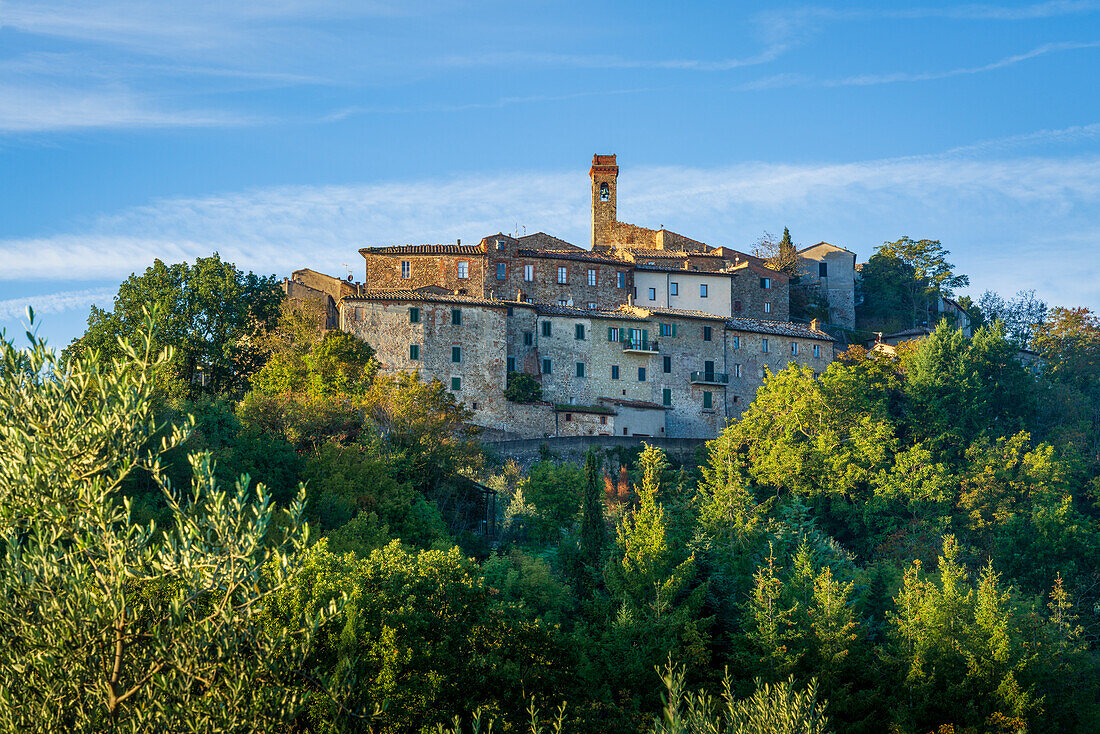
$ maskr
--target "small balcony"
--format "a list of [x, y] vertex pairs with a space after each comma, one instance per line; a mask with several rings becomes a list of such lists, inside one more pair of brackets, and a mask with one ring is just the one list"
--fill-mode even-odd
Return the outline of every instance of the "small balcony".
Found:
[[628, 340], [622, 342], [622, 351], [626, 353], [654, 354], [658, 352], [658, 342], [639, 339], [637, 340]]
[[693, 371], [690, 375], [690, 382], [693, 384], [721, 386], [727, 386], [729, 382], [729, 375], [724, 373], [697, 371]]

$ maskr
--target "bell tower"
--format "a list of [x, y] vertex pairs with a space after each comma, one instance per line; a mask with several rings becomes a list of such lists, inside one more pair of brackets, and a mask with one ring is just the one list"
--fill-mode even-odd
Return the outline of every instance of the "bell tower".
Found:
[[592, 198], [591, 211], [592, 239], [591, 245], [593, 249], [610, 244], [612, 230], [617, 220], [616, 206], [617, 194], [616, 188], [618, 171], [616, 155], [601, 155], [597, 154], [593, 156], [590, 174], [592, 185], [591, 194]]

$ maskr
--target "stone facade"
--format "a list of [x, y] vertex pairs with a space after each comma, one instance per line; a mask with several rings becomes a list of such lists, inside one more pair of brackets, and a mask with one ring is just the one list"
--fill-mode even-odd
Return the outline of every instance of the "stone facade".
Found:
[[[611, 311], [508, 302], [407, 291], [371, 294], [343, 299], [340, 327], [371, 343], [384, 371], [417, 371], [426, 380], [437, 379], [474, 412], [477, 425], [510, 435], [642, 435], [697, 438], [713, 437], [741, 413], [763, 381], [764, 370], [778, 371], [792, 361], [823, 371], [833, 359], [831, 337], [811, 326], [756, 319], [726, 318], [694, 311], [626, 306]], [[516, 406], [503, 398], [509, 370], [535, 375], [543, 389], [543, 406]], [[460, 311], [460, 323], [455, 323], [454, 311]], [[577, 416], [564, 422], [562, 413]]]
[[[821, 373], [833, 359], [832, 339], [815, 324], [789, 324], [789, 279], [754, 257], [729, 248], [715, 248], [666, 230], [652, 230], [617, 221], [617, 165], [615, 157], [597, 155], [591, 164], [592, 250], [582, 249], [542, 232], [518, 237], [497, 233], [473, 245], [410, 245], [362, 249], [366, 280], [361, 286], [307, 270], [296, 271], [293, 289], [298, 296], [324, 300], [339, 313], [339, 327], [371, 344], [385, 372], [410, 371], [439, 382], [475, 413], [472, 421], [498, 437], [589, 436], [645, 436], [675, 438], [713, 438], [751, 402], [766, 375], [796, 362]], [[800, 252], [805, 263], [816, 263], [814, 286], [836, 294], [837, 318], [842, 318], [854, 292], [854, 255], [824, 243]], [[509, 371], [531, 374], [542, 387], [542, 402], [519, 406], [503, 398]]]
[[801, 269], [800, 282], [809, 288], [819, 291], [829, 304], [829, 323], [848, 329], [855, 329], [855, 283], [856, 279], [855, 254], [848, 250], [822, 242], [803, 249], [798, 252]]

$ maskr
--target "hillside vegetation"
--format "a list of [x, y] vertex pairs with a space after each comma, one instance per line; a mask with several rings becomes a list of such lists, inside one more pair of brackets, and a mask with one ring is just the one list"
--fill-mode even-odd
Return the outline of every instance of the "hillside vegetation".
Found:
[[[369, 346], [339, 332], [324, 332], [320, 313], [279, 299], [274, 285], [225, 263], [201, 261], [192, 268], [156, 268], [123, 284], [125, 314], [94, 313], [87, 334], [60, 357], [35, 340], [23, 349], [5, 338], [0, 346], [0, 618], [0, 729], [5, 731], [570, 732], [899, 732], [1092, 732], [1100, 727], [1100, 322], [1085, 309], [1055, 309], [1024, 338], [1044, 362], [1031, 371], [1017, 359], [1019, 340], [992, 316], [969, 340], [946, 324], [891, 357], [853, 347], [819, 376], [795, 365], [770, 376], [744, 415], [687, 464], [675, 465], [657, 449], [589, 455], [583, 467], [545, 457], [526, 470], [483, 451], [465, 409], [439, 384], [379, 374]], [[498, 538], [483, 534], [487, 510], [479, 484], [496, 490]], [[239, 310], [214, 320], [221, 288], [237, 293]]]

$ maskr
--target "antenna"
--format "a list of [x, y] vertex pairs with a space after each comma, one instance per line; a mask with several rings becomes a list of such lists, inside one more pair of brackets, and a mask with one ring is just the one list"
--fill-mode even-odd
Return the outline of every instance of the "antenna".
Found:
[[349, 266], [348, 263], [343, 263], [343, 266], [346, 270], [349, 277], [349, 279], [351, 275], [351, 271]]

